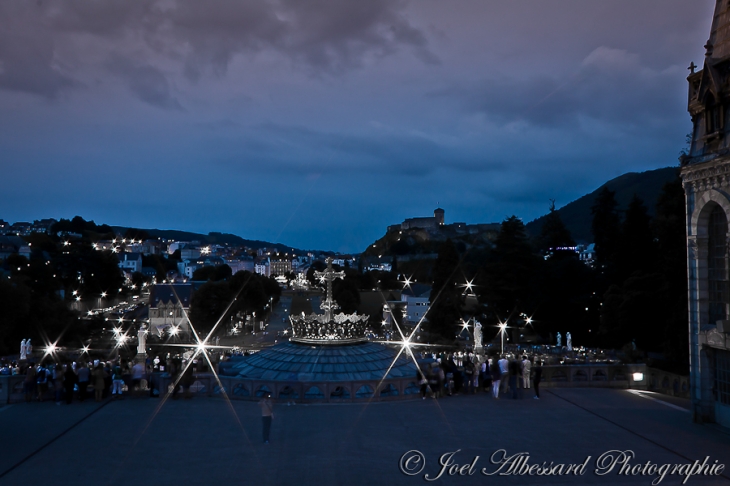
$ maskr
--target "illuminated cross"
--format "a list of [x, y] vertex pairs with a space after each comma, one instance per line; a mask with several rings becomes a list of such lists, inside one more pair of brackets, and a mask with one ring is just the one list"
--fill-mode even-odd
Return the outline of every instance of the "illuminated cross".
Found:
[[332, 320], [333, 311], [339, 308], [339, 307], [333, 299], [332, 296], [332, 283], [335, 278], [344, 278], [346, 272], [342, 271], [336, 273], [332, 267], [333, 258], [329, 257], [326, 259], [327, 265], [327, 269], [323, 272], [315, 272], [314, 274], [315, 278], [318, 278], [327, 282], [327, 291], [326, 300], [319, 306], [325, 313], [325, 319], [327, 323]]

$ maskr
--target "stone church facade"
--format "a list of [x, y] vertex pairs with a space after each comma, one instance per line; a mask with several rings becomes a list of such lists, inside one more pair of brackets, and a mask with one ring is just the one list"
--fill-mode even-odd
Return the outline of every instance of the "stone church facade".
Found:
[[717, 422], [730, 428], [730, 283], [728, 279], [728, 266], [730, 242], [728, 223], [730, 219], [730, 0], [716, 0], [715, 11], [702, 69], [698, 71], [694, 63], [690, 66], [688, 110], [692, 118], [693, 130], [688, 154], [681, 157], [681, 176], [686, 196], [690, 365], [690, 376], [693, 419], [698, 422]]

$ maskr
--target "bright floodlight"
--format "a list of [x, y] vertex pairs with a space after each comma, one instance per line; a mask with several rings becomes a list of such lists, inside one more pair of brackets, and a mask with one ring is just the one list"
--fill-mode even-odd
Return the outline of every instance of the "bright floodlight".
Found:
[[636, 381], [643, 381], [644, 379], [644, 374], [641, 372], [635, 372], [637, 373], [633, 373], [633, 380]]
[[527, 325], [528, 324], [531, 324], [532, 320], [532, 318], [528, 317], [526, 320]]
[[83, 346], [82, 351], [84, 353], [88, 353], [89, 349], [89, 347], [87, 346]]
[[174, 326], [170, 328], [170, 334], [174, 336], [178, 334], [179, 330], [180, 329], [176, 326]]
[[101, 295], [102, 298], [104, 298], [108, 295], [107, 294], [106, 292], [102, 292]]
[[47, 354], [54, 353], [56, 349], [56, 345], [55, 344], [51, 344], [47, 346], [46, 351]]

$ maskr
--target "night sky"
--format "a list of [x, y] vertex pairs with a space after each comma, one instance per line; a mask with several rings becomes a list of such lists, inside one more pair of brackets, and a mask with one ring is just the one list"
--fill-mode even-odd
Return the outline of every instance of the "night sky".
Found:
[[429, 216], [437, 205], [446, 210], [446, 222], [489, 223], [516, 214], [527, 222], [547, 212], [550, 198], [560, 207], [623, 173], [675, 165], [692, 124], [686, 111], [688, 63], [701, 64], [715, 0], [344, 0], [210, 1], [0, 1], [0, 217], [10, 222], [81, 215], [98, 223], [203, 232], [222, 231], [303, 248], [358, 252], [384, 233], [387, 226], [415, 216]]

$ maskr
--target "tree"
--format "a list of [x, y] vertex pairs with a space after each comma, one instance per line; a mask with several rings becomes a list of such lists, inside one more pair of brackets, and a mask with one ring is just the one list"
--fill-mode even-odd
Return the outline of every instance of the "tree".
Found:
[[150, 235], [146, 230], [142, 230], [135, 228], [129, 228], [124, 232], [123, 238], [131, 240], [138, 240], [142, 241], [151, 239]]
[[616, 260], [618, 250], [620, 234], [620, 221], [617, 209], [617, 203], [615, 199], [615, 193], [604, 186], [598, 195], [592, 207], [592, 212], [593, 218], [591, 227], [594, 238], [596, 257], [596, 262], [599, 268], [608, 268], [612, 270]]
[[524, 225], [520, 219], [514, 215], [502, 222], [500, 230], [495, 242], [495, 246], [485, 267], [479, 289], [481, 290], [480, 301], [488, 306], [501, 319], [518, 312], [526, 312], [531, 313], [534, 307], [534, 299], [536, 295], [534, 291], [535, 277], [540, 260], [535, 254], [528, 240]]
[[333, 299], [337, 302], [340, 307], [341, 311], [347, 314], [351, 314], [357, 311], [360, 304], [360, 295], [357, 280], [350, 279], [346, 277], [345, 279], [336, 279], [333, 283]]
[[658, 267], [662, 277], [662, 287], [658, 310], [662, 311], [658, 319], [665, 324], [660, 336], [661, 348], [668, 363], [676, 363], [680, 366], [674, 371], [681, 373], [687, 373], [689, 360], [688, 353], [689, 348], [687, 328], [688, 324], [686, 260], [685, 196], [681, 181], [678, 176], [674, 181], [668, 182], [663, 188], [657, 201], [656, 214], [653, 225], [656, 238]]
[[563, 222], [559, 214], [555, 208], [554, 200], [551, 201], [549, 212], [541, 229], [540, 235], [538, 238], [538, 246], [540, 250], [546, 253], [551, 253], [557, 257], [561, 257], [567, 254], [575, 255], [575, 252], [571, 250], [560, 250], [561, 248], [574, 247], [575, 243], [571, 236], [570, 232]]
[[428, 321], [426, 328], [431, 334], [448, 341], [454, 341], [460, 317], [460, 304], [459, 293], [456, 286], [456, 277], [459, 267], [459, 256], [451, 239], [447, 239], [440, 247], [433, 271], [433, 282], [430, 297], [430, 308], [426, 317]]
[[651, 221], [644, 203], [635, 193], [629, 204], [624, 221], [621, 227], [621, 237], [617, 247], [617, 260], [618, 280], [622, 281], [636, 271], [646, 273], [653, 271], [654, 267], [654, 259], [656, 250], [651, 225]]
[[232, 276], [232, 270], [227, 264], [223, 264], [216, 266], [206, 266], [196, 269], [193, 273], [192, 279], [199, 281], [209, 280], [212, 281], [218, 281], [227, 279]]

